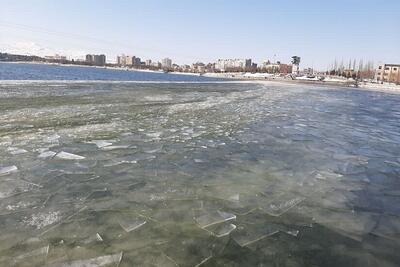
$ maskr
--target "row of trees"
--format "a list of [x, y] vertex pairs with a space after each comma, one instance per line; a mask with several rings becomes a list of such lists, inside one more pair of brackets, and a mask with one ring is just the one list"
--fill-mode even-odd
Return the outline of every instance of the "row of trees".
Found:
[[366, 79], [373, 79], [375, 76], [375, 69], [373, 61], [367, 61], [365, 64], [363, 59], [358, 61], [355, 59], [352, 60], [350, 59], [347, 65], [344, 64], [343, 59], [339, 64], [336, 59], [331, 66], [329, 71], [326, 72], [327, 75], [331, 75], [357, 79], [361, 80]]

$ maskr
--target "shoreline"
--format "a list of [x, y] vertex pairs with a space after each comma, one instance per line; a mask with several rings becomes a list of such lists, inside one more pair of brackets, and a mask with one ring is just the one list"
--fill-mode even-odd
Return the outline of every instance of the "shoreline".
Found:
[[94, 66], [82, 65], [66, 64], [39, 62], [26, 62], [20, 61], [18, 62], [0, 62], [0, 63], [13, 64], [23, 64], [42, 65], [68, 67], [78, 67], [103, 69], [123, 71], [140, 72], [180, 75], [213, 78], [220, 79], [220, 81], [138, 81], [129, 80], [125, 81], [109, 80], [0, 80], [0, 84], [31, 83], [115, 83], [250, 83], [273, 84], [280, 84], [326, 86], [331, 86], [355, 89], [362, 89], [372, 91], [390, 92], [395, 93], [400, 93], [400, 85], [390, 84], [382, 84], [366, 82], [359, 82], [358, 87], [354, 86], [354, 81], [335, 78], [323, 81], [318, 80], [294, 79], [288, 79], [281, 77], [274, 76], [270, 74], [258, 73], [254, 74], [242, 73], [206, 73], [202, 74], [198, 73], [172, 72], [168, 72], [153, 70], [116, 67], [102, 66]]

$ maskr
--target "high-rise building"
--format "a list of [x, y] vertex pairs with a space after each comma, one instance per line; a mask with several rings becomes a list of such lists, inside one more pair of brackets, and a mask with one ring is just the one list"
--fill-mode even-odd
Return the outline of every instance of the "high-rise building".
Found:
[[94, 61], [94, 56], [90, 54], [86, 55], [86, 62], [91, 63], [95, 62]]
[[152, 62], [153, 61], [149, 59], [145, 61], [145, 65], [148, 66], [150, 66]]
[[172, 60], [168, 58], [164, 58], [163, 60], [162, 58], [162, 67], [165, 68], [172, 68]]
[[138, 66], [141, 65], [141, 58], [137, 57], [133, 57], [132, 62], [132, 63], [134, 66]]
[[86, 62], [92, 65], [103, 66], [106, 64], [106, 56], [103, 54], [99, 55], [95, 55], [90, 54], [86, 55]]
[[117, 56], [117, 65], [124, 66], [132, 66], [134, 62], [134, 57], [127, 55], [122, 54], [122, 55]]

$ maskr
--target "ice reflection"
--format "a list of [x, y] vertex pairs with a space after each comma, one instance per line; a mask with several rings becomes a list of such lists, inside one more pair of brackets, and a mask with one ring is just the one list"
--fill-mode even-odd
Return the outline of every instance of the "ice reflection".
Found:
[[395, 266], [400, 260], [398, 255], [400, 227], [399, 188], [400, 162], [400, 108], [398, 95], [330, 88], [269, 86], [253, 84], [60, 84], [47, 93], [40, 83], [0, 86], [0, 110], [0, 265], [9, 266], [225, 266], [337, 266], [356, 265]]

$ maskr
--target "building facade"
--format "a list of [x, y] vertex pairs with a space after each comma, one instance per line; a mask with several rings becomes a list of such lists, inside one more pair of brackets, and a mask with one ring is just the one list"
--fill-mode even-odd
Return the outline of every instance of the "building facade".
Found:
[[98, 55], [93, 55], [90, 54], [86, 55], [86, 62], [92, 65], [103, 66], [106, 64], [106, 56], [104, 54]]
[[233, 71], [237, 70], [239, 71], [243, 71], [249, 68], [251, 68], [252, 64], [252, 63], [251, 59], [218, 59], [215, 63], [215, 69], [221, 71]]
[[127, 55], [122, 54], [122, 55], [117, 56], [117, 65], [122, 66], [132, 66], [133, 64], [133, 59], [134, 57]]
[[384, 82], [400, 84], [400, 64], [382, 64], [384, 65], [379, 65], [377, 71], [376, 69], [375, 78], [378, 82]]
[[162, 67], [165, 68], [172, 68], [172, 60], [168, 58], [164, 58], [163, 60], [162, 58]]

